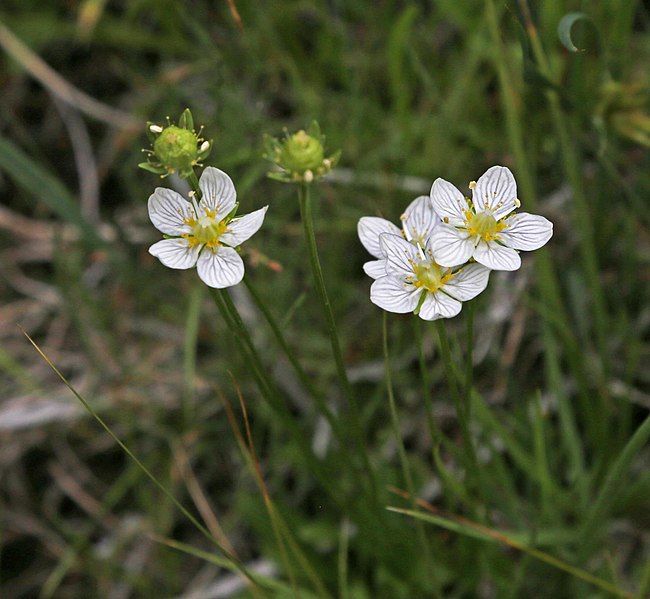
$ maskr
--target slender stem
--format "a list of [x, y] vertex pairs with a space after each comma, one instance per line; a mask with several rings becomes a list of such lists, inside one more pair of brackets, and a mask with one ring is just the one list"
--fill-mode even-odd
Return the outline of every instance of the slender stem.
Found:
[[342, 354], [337, 328], [330, 301], [326, 288], [322, 268], [320, 262], [314, 230], [310, 189], [309, 184], [300, 184], [299, 189], [299, 199], [301, 215], [306, 240], [308, 245], [312, 272], [325, 317], [329, 337], [340, 383], [352, 409], [356, 410], [356, 403], [350, 382], [348, 378]]
[[441, 320], [436, 320], [435, 323], [439, 339], [441, 355], [444, 365], [448, 384], [456, 410], [464, 446], [468, 469], [475, 481], [478, 481], [479, 473], [478, 464], [470, 433], [469, 424], [467, 417], [467, 411], [463, 401], [459, 390], [446, 331], [444, 324]]
[[300, 446], [304, 458], [312, 471], [323, 487], [337, 504], [342, 505], [332, 484], [331, 477], [323, 470], [322, 466], [288, 408], [283, 401], [281, 395], [274, 384], [270, 379], [248, 332], [238, 312], [226, 290], [212, 290], [212, 297], [224, 320], [233, 333], [235, 339], [244, 358], [250, 366], [257, 385], [262, 395], [267, 402], [282, 419], [284, 424]]
[[474, 333], [474, 322], [475, 304], [473, 300], [466, 304], [466, 316], [467, 320], [466, 339], [466, 360], [465, 383], [464, 389], [466, 412], [467, 419], [471, 421], [471, 391], [473, 383], [473, 355]]
[[339, 497], [332, 472], [324, 469], [322, 463], [315, 455], [309, 442], [305, 437], [290, 411], [281, 398], [281, 394], [270, 379], [248, 332], [227, 290], [212, 290], [212, 297], [224, 320], [231, 330], [244, 358], [250, 366], [260, 392], [269, 405], [278, 413], [287, 429], [296, 441], [307, 466], [334, 502], [343, 512], [353, 517], [360, 527], [367, 532], [372, 542], [379, 548], [386, 539], [377, 520], [384, 517], [385, 511], [380, 505], [374, 487], [371, 498], [374, 511], [370, 511], [364, 506]]
[[308, 247], [312, 272], [327, 325], [327, 329], [340, 383], [347, 400], [349, 408], [351, 424], [356, 441], [359, 445], [360, 451], [363, 457], [365, 467], [368, 472], [373, 490], [373, 494], [376, 498], [376, 483], [374, 477], [374, 472], [365, 445], [362, 430], [360, 413], [359, 408], [346, 372], [336, 325], [328, 294], [326, 288], [322, 269], [319, 258], [313, 223], [311, 197], [309, 184], [303, 183], [299, 185], [299, 202], [304, 231]]
[[650, 437], [650, 416], [647, 416], [624, 447], [608, 471], [606, 476], [599, 488], [598, 496], [592, 502], [581, 527], [582, 541], [579, 556], [581, 560], [586, 559], [595, 537], [602, 533], [602, 526], [598, 525], [603, 523], [612, 505], [619, 494], [617, 490], [623, 482], [623, 477], [627, 472], [633, 459], [647, 444]]
[[[516, 88], [508, 61], [508, 50], [502, 41], [499, 29], [499, 16], [493, 0], [486, 0], [486, 14], [492, 45], [495, 49], [493, 61], [498, 74], [505, 119], [506, 131], [518, 171], [518, 176], [522, 194], [534, 209], [537, 202], [536, 184], [532, 165], [525, 148], [525, 136], [520, 108], [522, 103]], [[555, 348], [552, 353], [548, 348], [557, 346], [549, 321], [544, 319], [542, 324], [547, 351], [545, 363], [546, 377], [551, 387], [557, 390], [561, 419], [563, 423], [563, 441], [572, 460], [572, 470], [577, 473], [584, 472], [584, 459], [574, 415], [574, 408], [560, 383], [560, 373]], [[543, 301], [553, 312], [560, 324], [561, 330], [565, 331], [571, 343], [575, 343], [569, 318], [561, 294], [556, 270], [548, 251], [543, 248], [537, 255], [535, 262], [537, 273], [537, 283]], [[574, 350], [567, 344], [567, 356], [575, 369], [583, 379], [584, 368], [582, 352]], [[590, 404], [590, 393], [585, 393], [586, 386], [581, 385], [581, 395], [586, 406]], [[575, 480], [585, 480], [580, 476]]]
[[185, 427], [191, 427], [195, 416], [195, 407], [194, 390], [196, 366], [196, 346], [200, 314], [201, 303], [203, 298], [204, 285], [197, 285], [191, 290], [188, 304], [185, 331], [183, 358], [184, 386], [183, 399], [183, 410]]
[[303, 387], [313, 398], [322, 415], [326, 418], [332, 429], [339, 439], [342, 444], [344, 442], [340, 425], [332, 411], [326, 404], [322, 394], [318, 391], [310, 379], [287, 342], [277, 321], [261, 297], [259, 293], [248, 277], [244, 277], [244, 282], [254, 302], [266, 320], [274, 335], [278, 344], [293, 368]]
[[[548, 88], [546, 94], [556, 134], [560, 143], [560, 151], [563, 157], [562, 164], [572, 189], [575, 217], [580, 227], [579, 242], [588, 283], [591, 289], [597, 341], [599, 353], [603, 360], [604, 376], [606, 380], [609, 367], [607, 345], [607, 331], [608, 324], [606, 303], [600, 279], [598, 259], [596, 249], [594, 227], [591, 216], [589, 202], [583, 186], [583, 179], [580, 167], [580, 154], [571, 134], [571, 125], [562, 108], [559, 96], [554, 89]], [[534, 57], [541, 74], [552, 81], [551, 68], [536, 27], [531, 15], [527, 0], [519, 0], [521, 10]]]
[[199, 181], [194, 171], [186, 178], [191, 188], [194, 192], [198, 200], [202, 199], [201, 198], [201, 191], [199, 185]]
[[[399, 416], [395, 401], [391, 370], [389, 349], [388, 346], [388, 328], [387, 324], [388, 316], [384, 311], [382, 323], [384, 364], [385, 368], [385, 377], [390, 410], [392, 427], [396, 442], [403, 476], [414, 510], [418, 510], [417, 498], [411, 470], [401, 434], [401, 428]], [[431, 551], [428, 544], [422, 523], [420, 521], [416, 527], [418, 535], [429, 571], [433, 577], [435, 570], [431, 565]]]
[[424, 348], [422, 326], [422, 320], [414, 317], [413, 322], [415, 335], [418, 348], [419, 367], [421, 376], [422, 388], [428, 428], [431, 439], [434, 462], [435, 465], [435, 451], [436, 447], [441, 441], [441, 433], [437, 428], [435, 422], [435, 416], [431, 393], [431, 383], [426, 363], [426, 358]]
[[220, 550], [247, 579], [256, 584], [256, 578], [240, 560], [225, 547], [211, 533], [175, 496], [149, 469], [129, 448], [95, 410], [90, 404], [69, 382], [49, 358], [24, 330], [23, 333], [52, 370], [80, 402], [89, 413], [109, 435], [142, 472], [175, 506], [193, 525], [200, 532]]

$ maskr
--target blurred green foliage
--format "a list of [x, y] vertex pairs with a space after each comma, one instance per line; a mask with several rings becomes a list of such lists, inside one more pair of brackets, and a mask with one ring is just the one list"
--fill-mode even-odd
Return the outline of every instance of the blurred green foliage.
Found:
[[[233, 295], [319, 459], [323, 481], [306, 465], [303, 453], [259, 396], [229, 334], [192, 272], [171, 272], [145, 253], [156, 235], [146, 218], [146, 199], [156, 185], [183, 185], [139, 170], [146, 121], [161, 122], [188, 106], [214, 148], [208, 161], [232, 175], [243, 213], [270, 203], [266, 224], [250, 245], [247, 271], [312, 378], [335, 411], [343, 410], [325, 329], [315, 298], [299, 223], [295, 189], [267, 179], [262, 137], [305, 128], [317, 118], [331, 148], [342, 148], [339, 167], [319, 189], [317, 232], [326, 279], [363, 418], [365, 439], [379, 480], [381, 505], [412, 506], [388, 487], [405, 488], [391, 431], [381, 363], [381, 314], [367, 299], [369, 284], [360, 267], [367, 258], [356, 237], [356, 222], [363, 214], [398, 219], [401, 210], [439, 175], [463, 187], [492, 164], [509, 165], [520, 183], [521, 203], [550, 217], [556, 228], [548, 248], [517, 273], [493, 275], [490, 290], [476, 301], [475, 387], [472, 428], [482, 462], [482, 492], [464, 488], [457, 428], [431, 329], [424, 330], [425, 358], [438, 424], [450, 440], [434, 454], [425, 421], [414, 325], [409, 318], [389, 318], [394, 382], [408, 456], [420, 495], [444, 513], [463, 514], [641, 597], [650, 592], [647, 522], [650, 492], [645, 442], [635, 435], [650, 406], [648, 289], [650, 164], [642, 132], [647, 120], [648, 13], [643, 3], [631, 0], [526, 2], [342, 0], [235, 1], [242, 30], [229, 2], [3, 0], [0, 23], [50, 65], [64, 80], [127, 118], [91, 118], [60, 100], [61, 82], [45, 74], [46, 86], [34, 79], [34, 63], [0, 54], [0, 156], [2, 307], [0, 457], [0, 595], [8, 597], [173, 596], [208, 587], [224, 573], [212, 564], [150, 540], [153, 533], [208, 551], [210, 547], [90, 420], [64, 410], [71, 402], [14, 325], [23, 325], [148, 467], [204, 519], [208, 503], [242, 561], [271, 560], [281, 581], [291, 578], [260, 492], [223, 411], [220, 393], [236, 404], [232, 373], [244, 396], [266, 485], [274, 504], [332, 597], [593, 597], [606, 593], [528, 554], [429, 525], [425, 527], [436, 568], [429, 570], [413, 521], [395, 512], [363, 513], [359, 478], [311, 403], [297, 388], [269, 333], [242, 287]], [[10, 414], [54, 398], [63, 414], [13, 427]], [[591, 19], [570, 28], [577, 54], [563, 47], [557, 29], [564, 15], [581, 10]], [[463, 358], [465, 315], [450, 323], [453, 356]], [[288, 552], [301, 588], [315, 589], [304, 563]], [[541, 65], [533, 42], [538, 41], [548, 64]], [[244, 586], [239, 596], [256, 596]]]

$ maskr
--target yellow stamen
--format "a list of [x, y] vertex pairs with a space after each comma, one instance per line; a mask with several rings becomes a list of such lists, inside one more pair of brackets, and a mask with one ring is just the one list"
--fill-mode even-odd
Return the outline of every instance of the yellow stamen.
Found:
[[197, 219], [193, 217], [188, 217], [184, 219], [184, 223], [191, 227], [191, 232], [183, 234], [182, 237], [187, 240], [191, 248], [197, 245], [204, 245], [210, 248], [217, 248], [220, 244], [219, 239], [227, 230], [227, 225], [225, 221], [218, 222], [215, 217], [217, 211], [211, 210], [206, 210], [203, 216]]
[[451, 271], [444, 272], [441, 267], [434, 263], [427, 261], [414, 264], [414, 271], [415, 279], [413, 283], [416, 288], [423, 288], [430, 292], [434, 293], [453, 278]]
[[469, 234], [473, 236], [479, 236], [485, 241], [492, 241], [498, 238], [498, 233], [505, 229], [507, 225], [503, 222], [499, 222], [490, 214], [485, 212], [474, 214], [470, 211], [465, 211], [467, 222], [466, 227]]

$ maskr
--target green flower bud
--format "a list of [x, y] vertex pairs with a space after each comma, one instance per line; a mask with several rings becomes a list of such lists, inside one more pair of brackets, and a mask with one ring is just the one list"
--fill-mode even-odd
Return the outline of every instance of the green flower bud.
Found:
[[324, 158], [324, 149], [320, 140], [307, 134], [304, 130], [300, 130], [286, 139], [282, 145], [277, 162], [284, 168], [292, 172], [303, 173], [309, 170], [314, 170], [320, 166]]
[[152, 150], [144, 150], [148, 157], [146, 162], [140, 163], [139, 167], [163, 176], [176, 172], [184, 179], [192, 175], [195, 166], [199, 165], [209, 154], [212, 148], [212, 143], [200, 137], [201, 131], [195, 133], [193, 117], [189, 109], [185, 109], [178, 121], [178, 125], [171, 124], [168, 117], [166, 126], [148, 123], [146, 132], [152, 144]]
[[173, 171], [178, 171], [181, 176], [192, 171], [193, 167], [197, 160], [198, 156], [198, 140], [197, 136], [193, 131], [181, 128], [177, 126], [171, 125], [163, 130], [154, 142], [153, 147], [154, 153], [161, 163]]
[[340, 152], [328, 157], [325, 156], [324, 137], [321, 133], [318, 124], [314, 121], [308, 131], [300, 130], [290, 136], [287, 132], [282, 140], [266, 136], [265, 141], [266, 150], [265, 157], [276, 165], [276, 169], [268, 173], [270, 177], [285, 182], [304, 182], [309, 183], [325, 175], [337, 162]]

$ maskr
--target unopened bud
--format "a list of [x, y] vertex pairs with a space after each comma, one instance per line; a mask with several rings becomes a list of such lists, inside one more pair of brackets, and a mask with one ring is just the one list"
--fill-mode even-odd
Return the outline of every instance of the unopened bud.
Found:
[[328, 173], [338, 160], [339, 152], [325, 158], [324, 139], [318, 125], [315, 121], [310, 127], [308, 131], [302, 130], [290, 135], [287, 134], [284, 138], [278, 139], [267, 136], [265, 140], [266, 149], [265, 157], [274, 163], [277, 168], [268, 174], [272, 178], [287, 182], [302, 182], [311, 183]]
[[197, 137], [194, 132], [174, 125], [170, 125], [163, 130], [154, 142], [153, 147], [154, 152], [161, 163], [171, 171], [178, 171], [180, 176], [185, 176], [192, 171], [193, 167], [196, 163], [198, 155], [197, 144]]

